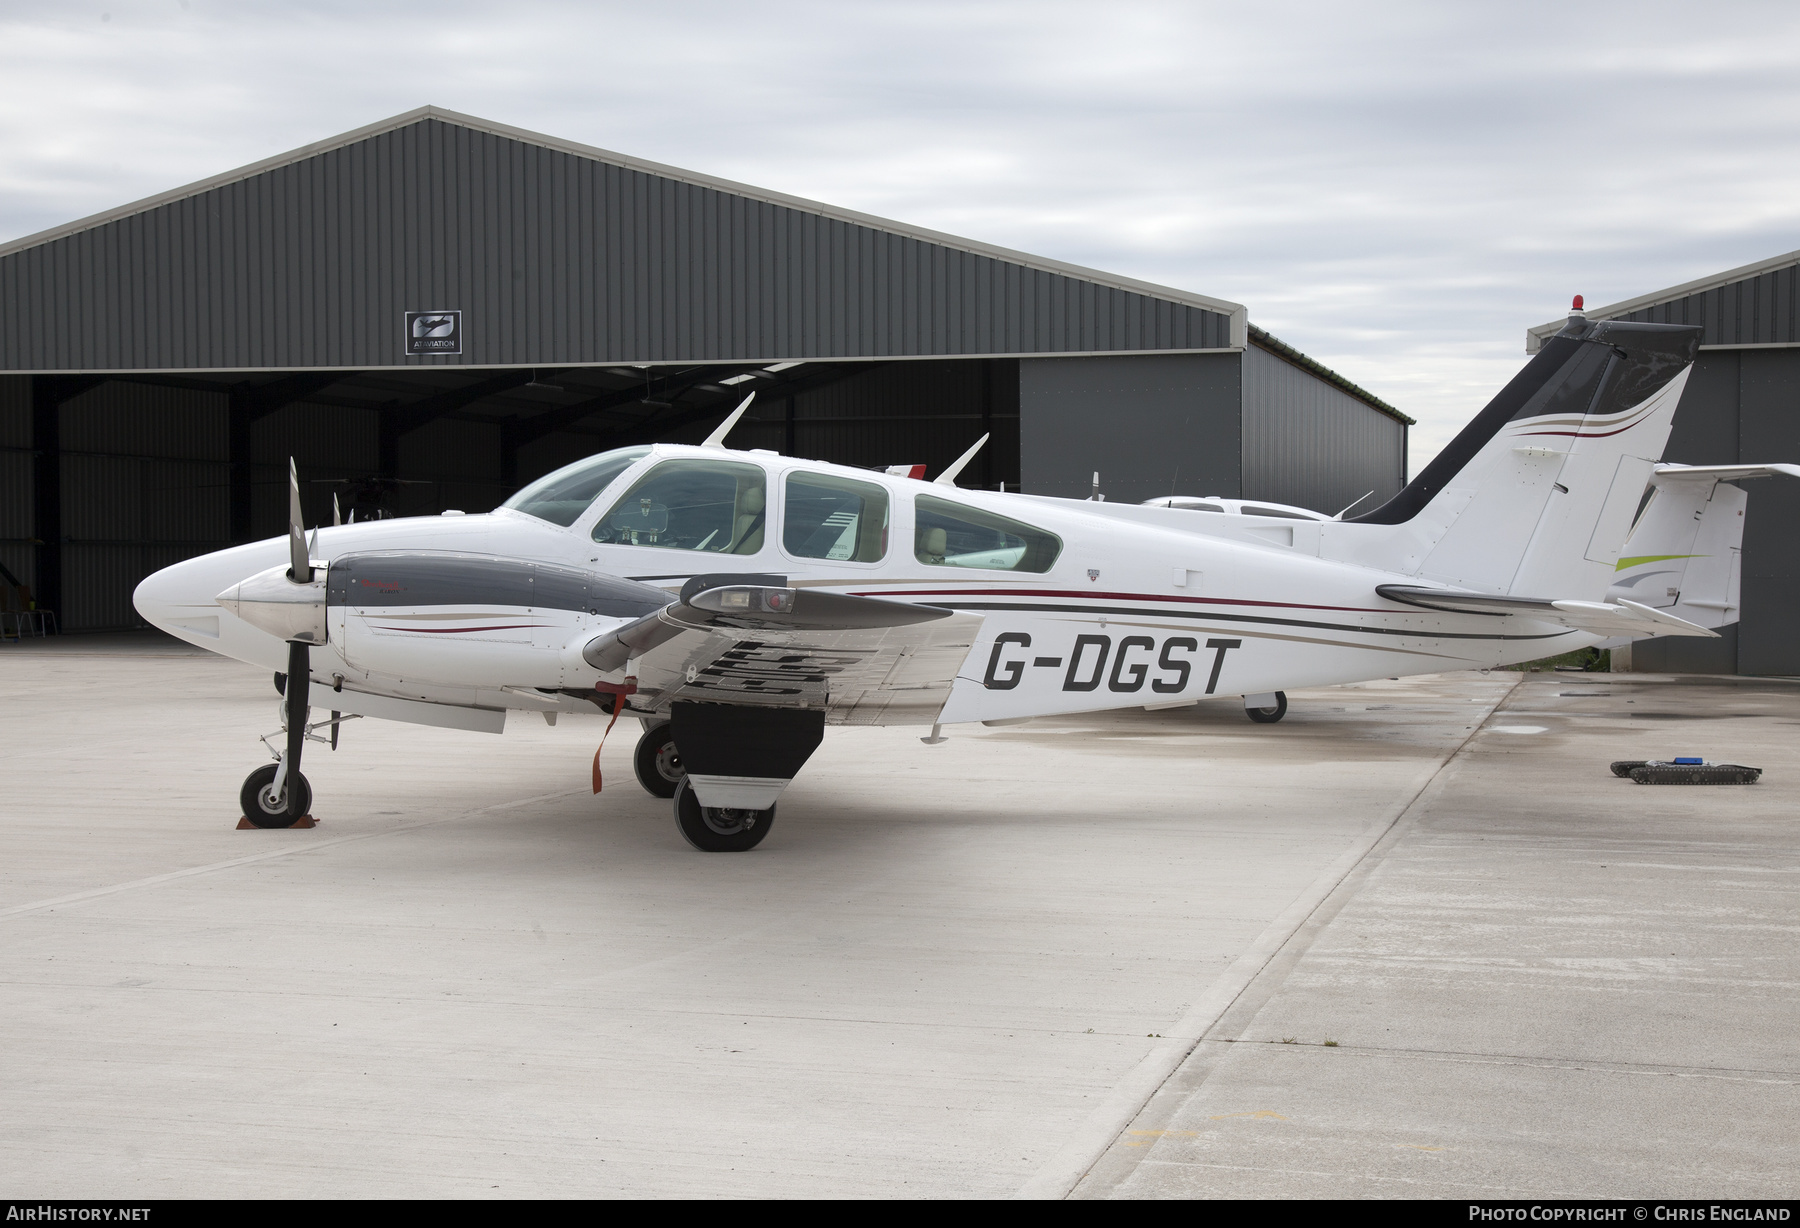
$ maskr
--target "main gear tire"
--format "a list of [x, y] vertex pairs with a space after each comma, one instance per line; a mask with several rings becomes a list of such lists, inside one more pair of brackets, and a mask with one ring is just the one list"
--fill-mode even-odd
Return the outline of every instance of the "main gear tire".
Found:
[[[278, 764], [271, 763], [258, 768], [247, 776], [240, 790], [240, 806], [243, 815], [252, 825], [261, 828], [282, 828], [290, 826], [296, 818], [307, 815], [311, 809], [312, 791], [303, 773], [289, 772], [281, 796], [273, 795], [272, 788]], [[289, 789], [297, 790], [298, 814], [290, 814], [285, 800]]]
[[689, 782], [684, 776], [674, 794], [674, 807], [678, 827], [684, 839], [697, 850], [709, 852], [739, 852], [751, 850], [764, 839], [773, 823], [776, 809], [773, 805], [764, 810], [703, 807]]
[[1610, 764], [1610, 770], [1615, 777], [1630, 778], [1633, 771], [1646, 765], [1649, 761], [1615, 761]]
[[1637, 767], [1631, 771], [1630, 776], [1634, 783], [1646, 785], [1744, 785], [1756, 783], [1761, 774], [1761, 769], [1727, 764], [1703, 765], [1668, 765], [1659, 764]]
[[663, 722], [647, 729], [639, 739], [634, 756], [634, 771], [641, 785], [650, 795], [671, 799], [686, 776], [686, 772], [672, 738], [670, 722]]
[[1245, 708], [1246, 714], [1251, 721], [1258, 723], [1275, 723], [1284, 718], [1288, 708], [1288, 702], [1284, 692], [1275, 692], [1276, 702], [1275, 706], [1256, 708]]

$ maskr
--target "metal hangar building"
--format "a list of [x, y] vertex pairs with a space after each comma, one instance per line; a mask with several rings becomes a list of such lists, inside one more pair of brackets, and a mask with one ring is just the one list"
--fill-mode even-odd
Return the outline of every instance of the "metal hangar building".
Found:
[[947, 464], [986, 432], [992, 438], [961, 482], [1085, 498], [1097, 470], [1106, 498], [1135, 501], [1172, 492], [1272, 500], [1333, 512], [1368, 492], [1377, 504], [1405, 484], [1407, 416], [1248, 323], [1244, 306], [971, 241], [427, 107], [248, 167], [0, 246], [0, 564], [70, 631], [134, 626], [130, 595], [139, 578], [178, 559], [282, 532], [287, 457], [298, 458], [310, 523], [330, 522], [333, 498], [377, 501], [402, 514], [487, 510], [532, 478], [595, 451], [647, 441], [697, 442], [752, 389], [758, 398], [730, 442], [854, 465]]
[[[1800, 250], [1587, 312], [1589, 318], [1702, 325], [1700, 354], [1677, 412], [1664, 459], [1683, 464], [1800, 463]], [[1800, 676], [1800, 541], [1793, 529], [1800, 521], [1800, 485], [1785, 478], [1752, 481], [1743, 541], [1739, 622], [1722, 630], [1720, 639], [1666, 637], [1632, 645], [1630, 663], [1636, 671], [1781, 676]], [[1563, 325], [1558, 321], [1527, 329], [1526, 348], [1533, 353]]]

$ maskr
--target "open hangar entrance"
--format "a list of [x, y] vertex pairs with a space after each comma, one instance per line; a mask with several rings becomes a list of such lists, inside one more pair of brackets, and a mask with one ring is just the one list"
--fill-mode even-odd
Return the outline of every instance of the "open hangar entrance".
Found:
[[134, 626], [130, 594], [141, 577], [179, 559], [281, 532], [288, 457], [298, 462], [309, 523], [382, 508], [397, 515], [487, 511], [531, 479], [593, 452], [644, 441], [698, 442], [752, 389], [757, 398], [730, 442], [853, 465], [923, 464], [935, 474], [984, 434], [990, 436], [962, 483], [1084, 498], [1097, 471], [1106, 498], [1136, 500], [1172, 492], [1256, 498], [1335, 510], [1361, 495], [1377, 503], [1404, 484], [1407, 417], [1248, 323], [1241, 305], [978, 243], [429, 108], [0, 247], [0, 563], [71, 631]]

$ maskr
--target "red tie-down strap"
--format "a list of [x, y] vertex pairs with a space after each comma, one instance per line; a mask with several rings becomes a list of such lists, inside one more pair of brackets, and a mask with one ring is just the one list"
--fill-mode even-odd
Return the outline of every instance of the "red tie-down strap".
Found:
[[637, 693], [638, 689], [636, 676], [630, 676], [620, 683], [601, 681], [595, 682], [595, 691], [615, 696], [611, 717], [594, 755], [592, 770], [592, 793], [599, 794], [602, 790], [602, 775], [600, 757], [605, 742], [625, 705], [626, 697]]

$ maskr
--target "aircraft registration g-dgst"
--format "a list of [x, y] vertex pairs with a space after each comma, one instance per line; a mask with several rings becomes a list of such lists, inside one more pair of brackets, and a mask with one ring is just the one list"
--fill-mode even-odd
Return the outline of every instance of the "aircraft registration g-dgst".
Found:
[[[305, 742], [334, 740], [344, 713], [500, 733], [507, 710], [635, 714], [645, 725], [636, 760], [639, 782], [672, 800], [681, 834], [703, 851], [749, 850], [769, 832], [778, 797], [834, 724], [944, 726], [1238, 696], [1261, 719], [1279, 719], [1288, 688], [1514, 663], [1613, 640], [1700, 634], [1735, 620], [1744, 495], [1732, 480], [1800, 470], [1792, 466], [1683, 467], [1658, 464], [1700, 338], [1697, 327], [1587, 320], [1577, 313], [1436, 459], [1387, 504], [1353, 519], [1286, 518], [959, 489], [945, 476], [933, 482], [723, 446], [741, 407], [703, 446], [643, 446], [599, 454], [537, 480], [489, 515], [382, 520], [303, 532], [294, 484], [289, 536], [193, 558], [145, 579], [134, 601], [149, 622], [196, 645], [285, 675], [283, 746], [240, 790], [245, 816], [260, 826], [283, 826], [309, 811], [312, 792], [298, 769]], [[312, 723], [315, 701], [333, 717]]]

